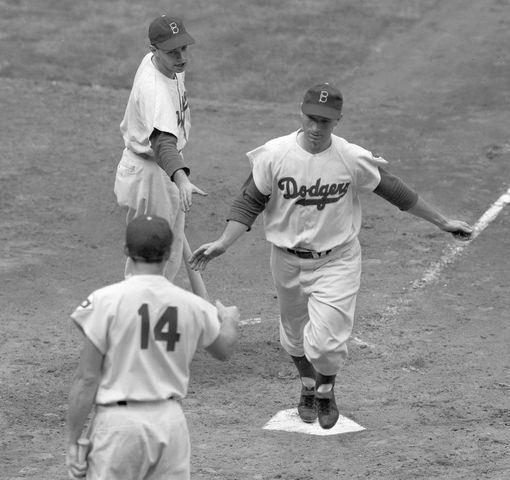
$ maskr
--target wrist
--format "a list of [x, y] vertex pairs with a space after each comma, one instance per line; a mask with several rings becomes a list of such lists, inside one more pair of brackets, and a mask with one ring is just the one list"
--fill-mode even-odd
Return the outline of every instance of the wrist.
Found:
[[188, 177], [186, 173], [183, 169], [178, 169], [173, 173], [172, 178], [173, 182], [177, 184], [177, 185], [181, 185], [189, 181]]
[[433, 223], [439, 228], [444, 231], [448, 223], [448, 220], [445, 218], [439, 215], [437, 219], [434, 219]]

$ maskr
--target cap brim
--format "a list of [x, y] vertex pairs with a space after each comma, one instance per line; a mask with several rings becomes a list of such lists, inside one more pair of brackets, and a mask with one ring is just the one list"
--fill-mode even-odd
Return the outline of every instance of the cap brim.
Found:
[[167, 40], [156, 44], [157, 47], [162, 50], [169, 51], [185, 46], [194, 44], [195, 40], [186, 32], [179, 35], [174, 36]]
[[327, 106], [311, 104], [302, 104], [301, 110], [305, 115], [312, 116], [316, 116], [326, 118], [332, 120], [337, 120], [341, 118], [341, 113], [339, 110], [328, 107]]

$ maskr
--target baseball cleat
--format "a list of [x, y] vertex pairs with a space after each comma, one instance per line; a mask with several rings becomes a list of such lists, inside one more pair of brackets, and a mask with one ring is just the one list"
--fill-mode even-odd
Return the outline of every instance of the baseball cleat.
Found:
[[320, 426], [324, 429], [329, 429], [333, 427], [336, 423], [339, 417], [339, 412], [337, 407], [333, 387], [330, 391], [326, 392], [315, 392], [315, 401], [317, 408], [318, 417]]
[[303, 385], [301, 390], [301, 394], [299, 403], [297, 409], [301, 420], [307, 423], [313, 423], [317, 418], [317, 409], [315, 403], [315, 388], [313, 387], [308, 388]]

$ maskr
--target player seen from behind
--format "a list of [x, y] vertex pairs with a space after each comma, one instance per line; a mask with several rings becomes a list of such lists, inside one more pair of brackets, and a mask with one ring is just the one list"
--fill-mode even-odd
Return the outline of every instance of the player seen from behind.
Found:
[[[174, 285], [162, 275], [170, 253], [173, 235], [167, 221], [161, 217], [139, 216], [127, 225], [125, 253], [132, 259], [132, 275], [120, 282], [95, 291], [70, 315], [83, 334], [83, 345], [76, 375], [70, 391], [67, 431], [67, 461], [69, 476], [73, 478], [120, 480], [186, 480], [190, 478], [190, 441], [181, 401], [186, 396], [192, 359], [197, 349], [203, 347], [218, 360], [227, 360], [231, 355], [237, 336], [238, 309], [234, 306], [225, 307], [218, 301], [215, 306], [192, 293]], [[94, 403], [97, 409], [90, 428], [91, 448], [86, 462], [79, 462], [77, 442]]]

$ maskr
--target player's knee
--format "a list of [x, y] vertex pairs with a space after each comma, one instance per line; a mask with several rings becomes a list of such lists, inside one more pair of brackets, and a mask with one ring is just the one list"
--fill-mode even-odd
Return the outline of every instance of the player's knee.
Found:
[[305, 343], [305, 351], [307, 356], [314, 367], [317, 371], [325, 375], [333, 375], [338, 373], [347, 358], [348, 353], [346, 344], [336, 344], [328, 343], [324, 345], [314, 345]]

